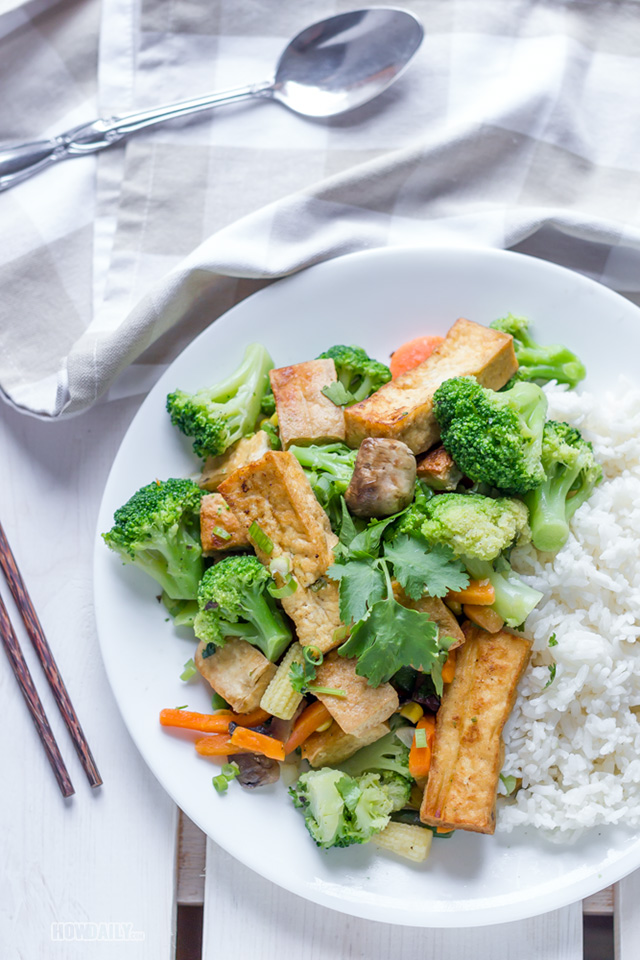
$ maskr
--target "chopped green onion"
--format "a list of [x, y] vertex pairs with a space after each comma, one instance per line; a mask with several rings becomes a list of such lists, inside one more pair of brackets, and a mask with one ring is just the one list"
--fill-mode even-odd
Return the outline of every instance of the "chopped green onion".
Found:
[[267, 585], [267, 589], [270, 595], [276, 599], [282, 599], [290, 596], [298, 590], [298, 583], [290, 573], [285, 579], [283, 584], [281, 587], [277, 587], [275, 583]]
[[186, 709], [187, 705], [185, 705], [187, 704], [175, 707], [176, 710], [181, 710]]
[[227, 791], [229, 783], [239, 775], [240, 771], [239, 766], [235, 762], [223, 764], [221, 770], [220, 774], [212, 778], [212, 783], [215, 789], [219, 793], [223, 793]]
[[248, 529], [249, 536], [255, 543], [257, 547], [265, 553], [269, 554], [273, 551], [274, 545], [272, 541], [262, 529], [256, 521], [253, 521]]
[[277, 573], [284, 579], [291, 573], [290, 559], [286, 556], [282, 555], [282, 556], [272, 559], [269, 564], [269, 572], [273, 578]]
[[321, 650], [314, 645], [310, 644], [303, 647], [303, 657], [306, 662], [314, 666], [320, 666], [323, 662], [324, 656]]
[[182, 674], [180, 675], [180, 679], [185, 682], [187, 682], [193, 678], [198, 672], [192, 657], [184, 664], [184, 669]]
[[422, 749], [427, 747], [427, 741], [426, 730], [423, 728], [419, 728], [415, 730], [414, 739], [414, 744], [416, 748], [420, 748]]
[[321, 576], [311, 583], [309, 589], [314, 592], [317, 592], [323, 588], [328, 582], [326, 577]]
[[347, 638], [348, 632], [348, 628], [346, 625], [342, 625], [334, 631], [332, 639], [333, 643], [337, 643], [342, 641]]
[[517, 778], [513, 776], [504, 776], [500, 773], [500, 779], [502, 782], [508, 795], [511, 795], [514, 791], [517, 785]]
[[329, 695], [341, 698], [345, 698], [347, 695], [345, 690], [310, 685], [306, 688], [309, 693], [316, 695], [319, 694]]
[[224, 528], [220, 526], [214, 526], [212, 532], [216, 537], [225, 541], [231, 539], [232, 535]]
[[227, 791], [229, 782], [227, 778], [221, 774], [212, 778], [212, 783], [215, 789], [219, 793], [223, 793]]
[[229, 704], [218, 693], [214, 692], [211, 699], [212, 710], [229, 709]]

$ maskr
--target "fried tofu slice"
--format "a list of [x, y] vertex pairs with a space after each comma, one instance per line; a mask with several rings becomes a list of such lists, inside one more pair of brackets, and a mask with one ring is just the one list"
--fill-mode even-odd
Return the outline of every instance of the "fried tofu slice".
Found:
[[276, 369], [270, 370], [270, 379], [276, 403], [280, 436], [284, 449], [293, 444], [303, 445], [341, 441], [345, 441], [345, 422], [342, 408], [337, 406], [322, 393], [323, 388], [337, 381], [335, 366], [333, 359], [318, 359]]
[[427, 596], [415, 601], [407, 596], [397, 582], [393, 581], [394, 596], [398, 603], [406, 607], [425, 613], [438, 625], [441, 636], [453, 637], [455, 641], [449, 649], [455, 649], [465, 642], [465, 636], [456, 618], [452, 612], [440, 598]]
[[417, 469], [417, 477], [427, 484], [430, 488], [440, 491], [454, 491], [463, 475], [448, 452], [440, 445], [418, 460]]
[[251, 547], [245, 526], [236, 517], [222, 496], [216, 492], [204, 496], [201, 501], [200, 518], [200, 527], [203, 556], [210, 556], [222, 551], [236, 550]]
[[491, 834], [495, 831], [495, 803], [503, 753], [502, 730], [515, 702], [518, 682], [529, 661], [531, 640], [503, 631], [491, 635], [474, 627], [465, 629], [466, 641], [458, 651], [455, 678], [445, 689], [438, 715], [431, 767], [420, 813], [421, 820], [428, 825]]
[[289, 560], [291, 571], [298, 585], [296, 592], [282, 599], [283, 608], [295, 623], [298, 638], [302, 644], [312, 643], [325, 653], [342, 642], [334, 638], [341, 625], [339, 610], [337, 584], [324, 576], [333, 561], [333, 549], [338, 541], [331, 529], [327, 515], [319, 504], [301, 467], [293, 454], [282, 451], [270, 451], [261, 459], [237, 471], [220, 486], [219, 490], [247, 530], [253, 522], [257, 523], [273, 545], [272, 552], [266, 553], [252, 540], [258, 558], [267, 565], [273, 559], [284, 556]]
[[314, 768], [339, 764], [353, 755], [360, 749], [380, 739], [390, 731], [388, 723], [382, 723], [370, 728], [365, 736], [358, 737], [345, 733], [335, 721], [328, 730], [314, 733], [306, 740], [301, 749], [303, 758]]
[[260, 459], [271, 447], [270, 441], [266, 431], [258, 430], [255, 434], [240, 440], [221, 456], [207, 458], [204, 464], [202, 473], [198, 481], [200, 487], [212, 492], [216, 491], [220, 483], [236, 470], [255, 460]]
[[258, 708], [262, 697], [277, 669], [257, 648], [240, 638], [231, 638], [210, 657], [202, 657], [206, 645], [200, 641], [194, 659], [196, 667], [200, 673], [209, 683], [215, 692], [224, 698], [236, 713], [248, 713]]
[[384, 683], [376, 687], [370, 686], [366, 678], [357, 675], [356, 671], [357, 659], [341, 657], [336, 651], [325, 658], [322, 664], [317, 668], [315, 684], [322, 687], [343, 690], [346, 694], [345, 698], [321, 693], [315, 694], [326, 707], [344, 732], [358, 738], [365, 737], [371, 730], [390, 717], [399, 707], [398, 695], [390, 683]]
[[461, 318], [451, 328], [443, 341], [423, 363], [384, 385], [367, 399], [345, 409], [346, 439], [350, 447], [357, 448], [365, 437], [386, 437], [403, 441], [416, 454], [426, 451], [438, 440], [440, 433], [433, 411], [433, 395], [442, 382], [451, 378], [464, 375], [475, 375], [482, 386], [497, 389], [501, 388], [517, 370], [518, 365], [513, 346], [513, 338], [509, 335]]

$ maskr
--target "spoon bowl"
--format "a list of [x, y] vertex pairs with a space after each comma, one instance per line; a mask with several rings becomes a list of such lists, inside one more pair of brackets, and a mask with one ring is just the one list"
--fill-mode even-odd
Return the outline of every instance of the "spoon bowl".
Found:
[[409, 12], [394, 8], [374, 8], [354, 11], [331, 17], [307, 27], [290, 42], [279, 59], [271, 96], [298, 114], [318, 118], [330, 117], [356, 108], [375, 98], [390, 86], [404, 70], [422, 42], [424, 31], [420, 22]]

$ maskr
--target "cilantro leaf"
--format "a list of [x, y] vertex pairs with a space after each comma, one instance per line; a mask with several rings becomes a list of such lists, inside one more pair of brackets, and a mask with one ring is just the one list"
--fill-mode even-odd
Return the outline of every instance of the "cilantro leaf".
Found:
[[384, 575], [377, 565], [360, 560], [339, 564], [333, 564], [327, 572], [331, 579], [340, 581], [339, 594], [339, 605], [341, 621], [346, 624], [360, 620], [366, 615], [368, 607], [385, 596], [386, 588]]
[[322, 388], [321, 393], [337, 406], [345, 406], [355, 403], [355, 396], [349, 391], [348, 391], [340, 381], [336, 381]]
[[429, 546], [425, 539], [404, 535], [385, 545], [385, 558], [393, 564], [395, 576], [409, 597], [416, 601], [426, 593], [431, 596], [442, 597], [450, 590], [461, 590], [468, 586], [469, 576], [460, 560], [455, 559], [449, 547], [441, 545]]
[[549, 678], [543, 689], [547, 689], [551, 685], [555, 679], [556, 676], [557, 666], [555, 662], [548, 667], [549, 671]]
[[302, 664], [295, 662], [291, 665], [289, 673], [289, 680], [291, 685], [294, 690], [300, 693], [304, 693], [308, 682], [315, 679], [315, 668], [306, 662]]
[[409, 666], [432, 675], [437, 692], [442, 693], [441, 665], [441, 652], [449, 648], [451, 638], [438, 638], [438, 627], [425, 613], [404, 607], [390, 597], [385, 600], [379, 600], [372, 605], [366, 617], [355, 624], [348, 640], [338, 649], [341, 656], [356, 657], [358, 661], [356, 671], [358, 675], [367, 677], [371, 685], [375, 687], [388, 680], [403, 666]]

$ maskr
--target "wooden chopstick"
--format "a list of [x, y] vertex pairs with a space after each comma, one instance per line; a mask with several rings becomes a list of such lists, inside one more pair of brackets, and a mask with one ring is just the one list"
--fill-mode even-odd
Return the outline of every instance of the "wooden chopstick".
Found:
[[68, 772], [59, 750], [31, 675], [10, 620], [4, 601], [0, 595], [0, 637], [43, 745], [61, 791], [65, 798], [72, 796], [75, 792]]
[[75, 748], [91, 787], [101, 786], [102, 781], [87, 741], [46, 637], [17, 565], [16, 561], [0, 522], [0, 566], [5, 576], [32, 643], [38, 655], [60, 711], [69, 731]]

